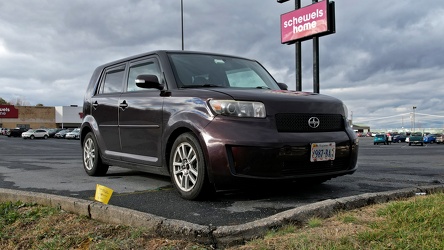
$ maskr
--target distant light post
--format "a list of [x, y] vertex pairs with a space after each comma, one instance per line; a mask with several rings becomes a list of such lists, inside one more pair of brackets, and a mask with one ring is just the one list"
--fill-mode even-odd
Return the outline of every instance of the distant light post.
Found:
[[181, 27], [182, 43], [182, 50], [184, 50], [184, 29], [183, 14], [183, 0], [181, 0]]
[[413, 106], [413, 131], [411, 132], [415, 132], [415, 111], [417, 107], [415, 106]]

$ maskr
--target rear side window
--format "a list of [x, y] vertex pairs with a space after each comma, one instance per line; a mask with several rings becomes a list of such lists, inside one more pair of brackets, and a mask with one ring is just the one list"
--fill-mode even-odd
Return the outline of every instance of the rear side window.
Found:
[[106, 70], [105, 74], [102, 80], [102, 81], [98, 94], [103, 94], [120, 92], [122, 91], [122, 87], [124, 75], [124, 70], [125, 68], [121, 66], [121, 67], [114, 68]]

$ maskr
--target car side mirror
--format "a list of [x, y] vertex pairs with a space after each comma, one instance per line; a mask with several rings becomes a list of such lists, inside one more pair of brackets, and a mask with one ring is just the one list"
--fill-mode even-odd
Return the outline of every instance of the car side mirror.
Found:
[[288, 90], [288, 85], [287, 85], [284, 83], [278, 83], [280, 82], [277, 83], [281, 90]]
[[163, 86], [159, 81], [158, 77], [155, 75], [138, 75], [135, 80], [136, 86], [138, 86], [140, 88], [153, 88], [161, 90], [163, 90]]

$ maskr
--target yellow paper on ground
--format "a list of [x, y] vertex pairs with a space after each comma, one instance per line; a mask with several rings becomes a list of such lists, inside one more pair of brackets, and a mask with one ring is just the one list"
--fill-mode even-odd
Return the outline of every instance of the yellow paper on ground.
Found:
[[105, 204], [108, 204], [113, 192], [113, 190], [105, 186], [98, 184], [96, 186], [95, 200], [101, 202]]

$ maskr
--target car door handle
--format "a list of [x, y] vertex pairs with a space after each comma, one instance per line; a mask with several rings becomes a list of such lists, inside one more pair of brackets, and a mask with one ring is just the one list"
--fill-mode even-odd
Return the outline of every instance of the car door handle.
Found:
[[97, 101], [95, 101], [92, 105], [94, 109], [95, 111], [99, 105]]
[[119, 104], [119, 107], [123, 110], [124, 110], [129, 106], [126, 101], [125, 99], [124, 101]]

